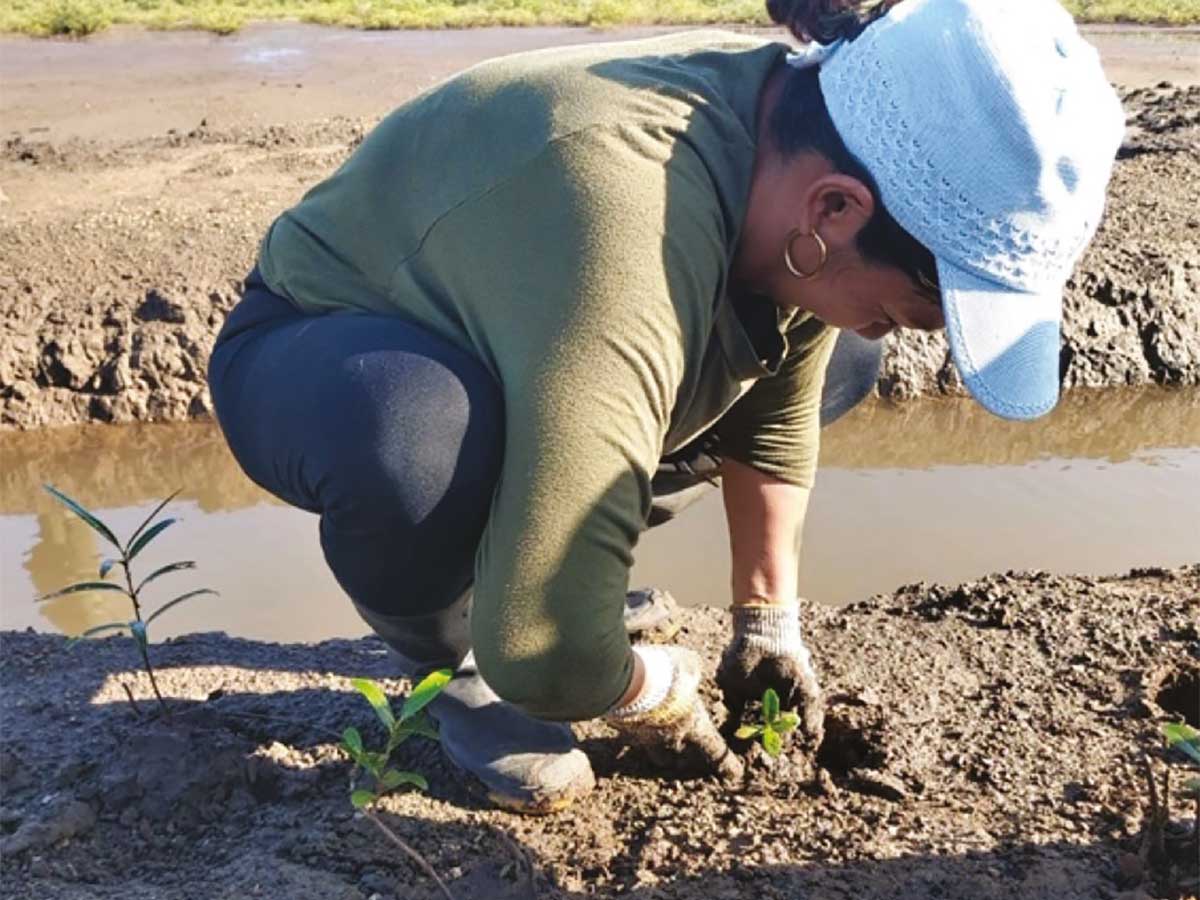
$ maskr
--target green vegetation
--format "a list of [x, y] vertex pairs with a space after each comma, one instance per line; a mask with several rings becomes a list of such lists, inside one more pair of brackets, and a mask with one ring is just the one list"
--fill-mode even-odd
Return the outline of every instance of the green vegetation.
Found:
[[[641, 24], [723, 24], [768, 25], [764, 0], [7, 0], [0, 9], [0, 30], [38, 35], [85, 36], [114, 24], [132, 24], [155, 28], [194, 28], [225, 34], [236, 31], [250, 20], [291, 20], [368, 29], [431, 28], [491, 26], [566, 25], [601, 27]], [[1081, 21], [1154, 23], [1182, 25], [1200, 23], [1200, 5], [1194, 0], [1066, 0], [1065, 4]]]
[[[80, 640], [101, 633], [120, 631], [128, 631], [134, 639], [155, 695], [163, 712], [169, 714], [169, 709], [159, 690], [149, 656], [148, 626], [165, 612], [194, 597], [217, 592], [207, 588], [189, 591], [163, 604], [145, 619], [142, 614], [142, 593], [148, 584], [167, 574], [195, 568], [195, 561], [174, 562], [160, 567], [134, 585], [131, 563], [159, 535], [177, 520], [172, 518], [154, 521], [178, 492], [173, 493], [160, 503], [123, 544], [108, 526], [78, 502], [50, 485], [45, 485], [45, 490], [88, 525], [118, 552], [118, 556], [103, 559], [99, 567], [98, 576], [100, 580], [79, 582], [38, 598], [38, 602], [65, 595], [104, 592], [118, 592], [130, 600], [134, 616], [131, 621], [106, 623], [90, 629], [71, 641], [71, 647]], [[105, 580], [117, 566], [123, 570], [125, 585]], [[123, 686], [135, 710], [137, 705], [128, 686]]]
[[760, 738], [764, 750], [771, 756], [777, 756], [782, 752], [783, 736], [796, 728], [799, 724], [799, 716], [794, 711], [780, 712], [780, 700], [777, 693], [769, 687], [764, 693], [762, 700], [761, 722], [757, 724], [740, 726], [734, 734], [738, 739], [745, 740]]
[[347, 728], [343, 733], [342, 745], [356, 765], [356, 772], [360, 768], [372, 778], [372, 789], [357, 788], [353, 783], [351, 787], [351, 803], [360, 810], [375, 802], [382, 794], [406, 784], [424, 791], [428, 788], [426, 780], [419, 773], [388, 768], [388, 763], [394, 750], [410, 736], [419, 735], [437, 741], [438, 734], [423, 709], [436, 697], [450, 680], [452, 673], [447, 669], [440, 669], [426, 676], [405, 700], [400, 716], [396, 717], [385, 694], [376, 682], [366, 679], [352, 679], [352, 683], [374, 709], [388, 736], [384, 751], [366, 750], [360, 732], [354, 727]]
[[[1200, 732], [1184, 723], [1172, 723], [1161, 726], [1162, 733], [1167, 740], [1168, 746], [1188, 756], [1195, 764], [1200, 764]], [[1191, 778], [1184, 785], [1186, 791], [1200, 800], [1200, 778]]]
[[[372, 808], [383, 794], [405, 785], [426, 791], [428, 787], [425, 777], [416, 772], [389, 767], [391, 755], [399, 745], [413, 735], [419, 735], [436, 741], [440, 738], [424, 709], [439, 694], [452, 678], [451, 669], [439, 669], [429, 674], [415, 686], [403, 704], [400, 716], [396, 717], [382, 688], [373, 680], [358, 678], [351, 682], [372, 707], [387, 733], [386, 746], [381, 752], [366, 749], [360, 732], [354, 727], [346, 728], [342, 736], [342, 747], [354, 762], [350, 784], [350, 800], [353, 806], [362, 813], [394, 844], [413, 860], [428, 875], [433, 879], [447, 900], [455, 900], [447, 886], [428, 862], [384, 823]], [[370, 776], [370, 788], [359, 787], [357, 779], [360, 772]]]

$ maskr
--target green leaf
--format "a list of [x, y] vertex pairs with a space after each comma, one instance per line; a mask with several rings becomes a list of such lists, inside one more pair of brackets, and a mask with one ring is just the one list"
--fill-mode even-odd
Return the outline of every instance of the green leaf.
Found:
[[171, 525], [175, 523], [178, 519], [171, 518], [160, 521], [145, 531], [129, 548], [126, 552], [126, 560], [130, 561], [136, 557], [141, 551], [146, 546], [163, 531]]
[[121, 545], [111, 530], [93, 514], [77, 502], [51, 485], [45, 483], [44, 489], [59, 501], [67, 507], [117, 549], [122, 550]]
[[422, 736], [435, 741], [439, 740], [440, 736], [436, 728], [424, 713], [420, 713], [415, 717], [406, 721], [402, 719], [391, 732], [387, 744], [386, 753], [390, 756], [391, 752], [410, 737], [415, 736]]
[[767, 688], [763, 695], [762, 706], [763, 704], [763, 717], [766, 722], [773, 722], [778, 718], [780, 710], [780, 701], [778, 695], [774, 689]]
[[74, 584], [60, 590], [35, 598], [35, 602], [41, 602], [61, 596], [76, 593], [91, 591], [102, 591], [117, 592], [129, 597], [127, 590], [114, 583], [98, 581], [96, 582], [83, 582]]
[[758, 725], [743, 725], [736, 730], [735, 737], [744, 740], [754, 738], [763, 731], [763, 727]]
[[135, 591], [139, 596], [146, 585], [161, 576], [173, 572], [188, 569], [195, 569], [197, 564], [193, 561], [182, 561], [163, 566], [153, 572], [144, 578], [137, 587]]
[[780, 714], [778, 718], [773, 724], [774, 730], [782, 734], [788, 733], [798, 727], [800, 720], [799, 715], [791, 710]]
[[1193, 762], [1200, 764], [1200, 745], [1190, 741], [1183, 741], [1170, 745], [1174, 748], [1181, 751], [1191, 758]]
[[164, 509], [166, 505], [180, 493], [181, 489], [177, 489], [161, 502], [155, 508], [138, 527], [131, 536], [125, 548], [128, 558], [132, 558], [133, 553], [129, 553], [129, 549], [150, 523]]
[[419, 736], [434, 740], [439, 740], [440, 736], [437, 729], [427, 716], [418, 716], [403, 722], [398, 726], [397, 733], [402, 735], [401, 740], [410, 736]]
[[372, 803], [377, 799], [374, 793], [366, 790], [358, 789], [351, 792], [351, 803], [357, 809], [362, 809]]
[[148, 636], [146, 630], [146, 623], [136, 620], [129, 623], [131, 634], [138, 643], [144, 648], [148, 645]]
[[1200, 741], [1200, 732], [1185, 723], [1178, 722], [1161, 725], [1161, 729], [1168, 742], [1173, 745], [1178, 742], [1183, 741], [1195, 742]]
[[123, 629], [128, 630], [130, 626], [127, 622], [118, 622], [116, 623], [109, 623], [93, 627], [87, 630], [81, 634], [72, 638], [68, 642], [68, 649], [83, 640], [104, 631]]
[[388, 759], [388, 754], [383, 752], [377, 752], [365, 751], [362, 757], [362, 765], [374, 776], [379, 779]]
[[346, 728], [343, 732], [342, 737], [344, 746], [354, 759], [357, 761], [362, 754], [364, 749], [362, 739], [358, 730], [352, 726]]
[[450, 669], [439, 669], [429, 674], [416, 685], [403, 704], [400, 719], [404, 721], [411, 718], [423, 709], [441, 692], [450, 681], [453, 673]]
[[110, 558], [105, 558], [102, 562], [99, 568], [99, 577], [102, 579], [106, 578], [109, 571], [120, 561]]
[[1184, 723], [1171, 723], [1162, 725], [1161, 729], [1168, 742], [1169, 746], [1184, 753], [1194, 761], [1200, 764], [1200, 732]]
[[774, 757], [779, 755], [782, 750], [782, 739], [779, 733], [769, 727], [763, 730], [762, 737], [762, 743], [765, 751], [770, 755]]
[[379, 783], [385, 790], [392, 790], [404, 784], [413, 786], [423, 791], [428, 791], [428, 784], [425, 778], [417, 772], [390, 769], [383, 774]]
[[209, 594], [216, 596], [219, 593], [214, 590], [205, 588], [191, 591], [177, 597], [160, 607], [145, 620], [147, 625], [151, 623], [162, 614], [171, 608], [187, 600], [200, 595]]
[[387, 697], [377, 683], [369, 679], [356, 678], [351, 679], [351, 683], [370, 704], [385, 727], [389, 732], [397, 725]]

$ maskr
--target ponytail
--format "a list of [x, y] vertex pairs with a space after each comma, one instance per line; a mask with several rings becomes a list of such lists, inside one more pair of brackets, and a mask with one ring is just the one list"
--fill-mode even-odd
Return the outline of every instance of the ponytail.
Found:
[[788, 28], [800, 42], [814, 41], [820, 44], [829, 44], [841, 39], [853, 40], [874, 21], [882, 16], [901, 0], [766, 0], [766, 9], [773, 22]]

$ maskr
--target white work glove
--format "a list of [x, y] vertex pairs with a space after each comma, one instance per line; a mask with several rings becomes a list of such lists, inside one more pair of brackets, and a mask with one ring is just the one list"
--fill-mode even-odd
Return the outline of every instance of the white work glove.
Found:
[[604, 718], [630, 745], [642, 747], [655, 765], [680, 774], [715, 774], [727, 781], [740, 781], [744, 771], [742, 760], [732, 753], [710, 717], [699, 694], [702, 671], [700, 658], [692, 651], [678, 646], [640, 645], [633, 649], [642, 659], [646, 678], [640, 696], [626, 706], [613, 709]]

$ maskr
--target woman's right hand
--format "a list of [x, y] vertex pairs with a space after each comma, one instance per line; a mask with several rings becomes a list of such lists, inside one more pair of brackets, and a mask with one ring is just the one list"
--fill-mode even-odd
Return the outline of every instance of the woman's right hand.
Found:
[[700, 658], [692, 651], [676, 645], [660, 648], [671, 655], [675, 674], [670, 688], [663, 701], [648, 711], [629, 717], [618, 718], [610, 717], [605, 720], [632, 746], [641, 747], [656, 766], [679, 775], [714, 774], [723, 780], [733, 782], [740, 781], [744, 773], [743, 762], [730, 749], [713, 722], [699, 693], [702, 671]]

